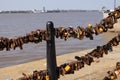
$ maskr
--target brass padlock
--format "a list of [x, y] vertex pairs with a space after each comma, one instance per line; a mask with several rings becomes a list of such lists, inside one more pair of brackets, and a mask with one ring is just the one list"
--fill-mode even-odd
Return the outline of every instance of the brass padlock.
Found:
[[66, 72], [67, 72], [72, 68], [68, 65], [66, 65], [65, 68], [64, 68]]
[[103, 32], [103, 28], [100, 27], [99, 30], [100, 34], [101, 33]]
[[45, 78], [46, 80], [50, 80], [50, 79], [49, 75], [46, 75]]

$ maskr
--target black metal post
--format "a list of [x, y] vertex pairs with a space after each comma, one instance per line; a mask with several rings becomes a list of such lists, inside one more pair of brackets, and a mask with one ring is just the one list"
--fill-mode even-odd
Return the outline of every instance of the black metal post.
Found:
[[57, 64], [56, 61], [56, 55], [55, 42], [54, 33], [55, 33], [54, 29], [54, 25], [52, 21], [48, 21], [46, 25], [47, 31], [49, 35], [49, 40], [47, 42], [47, 68], [50, 76], [50, 80], [57, 80], [56, 71]]

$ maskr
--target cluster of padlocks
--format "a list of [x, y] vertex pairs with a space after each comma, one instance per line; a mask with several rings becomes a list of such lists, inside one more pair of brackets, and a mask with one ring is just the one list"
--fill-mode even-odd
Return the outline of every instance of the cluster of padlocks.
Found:
[[[120, 6], [117, 8], [116, 8], [114, 12], [110, 12], [108, 17], [101, 20], [99, 24], [96, 24], [93, 28], [92, 24], [88, 24], [88, 27], [85, 28], [85, 27], [76, 26], [78, 27], [76, 29], [72, 27], [65, 28], [63, 27], [55, 28], [54, 31], [54, 36], [56, 36], [56, 38], [60, 38], [66, 40], [71, 37], [76, 38], [81, 40], [85, 37], [90, 38], [90, 40], [93, 40], [93, 34], [96, 34], [97, 35], [104, 32], [107, 32], [107, 30], [113, 28], [114, 24], [117, 23], [117, 19], [119, 19], [120, 17]], [[17, 37], [13, 38], [10, 38], [0, 37], [0, 51], [4, 50], [5, 49], [7, 50], [5, 51], [10, 51], [10, 49], [14, 49], [15, 51], [16, 47], [20, 47], [18, 48], [23, 49], [23, 44], [30, 43], [28, 42], [37, 43], [42, 42], [44, 39], [45, 41], [49, 40], [49, 31], [45, 30], [41, 30], [39, 29], [35, 31], [33, 31], [29, 33], [24, 36]]]
[[[62, 64], [56, 68], [56, 74], [57, 78], [60, 78], [60, 75], [65, 76], [63, 75], [70, 74], [74, 74], [74, 72], [79, 70], [85, 66], [85, 64], [90, 66], [92, 62], [95, 62], [96, 60], [97, 59], [102, 58], [105, 53], [107, 56], [108, 52], [114, 51], [113, 50], [113, 48], [111, 47], [119, 45], [120, 39], [120, 34], [119, 34], [113, 38], [106, 44], [102, 46], [97, 46], [97, 48], [92, 50], [92, 51], [88, 53], [84, 56], [75, 56], [75, 60], [74, 61]], [[46, 70], [41, 70], [39, 71], [33, 71], [33, 73], [34, 74], [30, 75], [24, 73], [23, 75], [24, 77], [17, 79], [20, 80], [50, 80], [49, 72]], [[118, 68], [120, 71], [120, 63], [116, 65], [118, 71]], [[110, 80], [115, 80], [113, 79], [107, 79]], [[110, 71], [109, 75], [111, 73]], [[105, 80], [107, 80], [106, 78]]]
[[120, 62], [117, 62], [116, 64], [116, 68], [114, 70], [110, 71], [107, 72], [108, 75], [104, 77], [104, 79], [102, 80], [120, 80], [118, 79], [120, 72]]
[[71, 27], [66, 28], [62, 27], [56, 28], [55, 30], [55, 34], [57, 38], [61, 37], [59, 38], [64, 39], [66, 40], [71, 37], [80, 39], [81, 40], [85, 37], [90, 38], [90, 40], [93, 40], [93, 34], [96, 34], [97, 35], [104, 32], [107, 32], [108, 29], [112, 29], [115, 23], [117, 23], [117, 19], [119, 19], [120, 17], [120, 6], [113, 12], [111, 12], [107, 15], [110, 15], [108, 17], [101, 20], [100, 23], [95, 25], [94, 27], [90, 24], [89, 23], [87, 28], [86, 28], [79, 26], [78, 25], [76, 29], [75, 29]]
[[23, 47], [23, 43], [24, 44], [31, 42], [34, 43], [38, 43], [43, 41], [41, 40], [47, 40], [48, 36], [47, 38], [48, 35], [46, 30], [41, 30], [37, 29], [39, 30], [33, 31], [31, 33], [24, 35], [26, 36], [16, 37], [12, 39], [11, 38], [7, 38], [1, 37], [0, 40], [0, 51], [4, 50], [5, 47], [7, 52], [8, 51], [11, 49], [14, 49], [15, 51], [16, 47], [20, 47], [18, 48], [23, 49], [22, 45]]
[[16, 80], [50, 80], [48, 73], [48, 71], [46, 70], [41, 70], [39, 71], [35, 70], [34, 72], [33, 70], [33, 75], [29, 75], [24, 73], [21, 74], [25, 77], [23, 77]]
[[80, 56], [75, 56], [76, 61], [68, 62], [70, 63], [65, 63], [61, 65], [57, 68], [59, 68], [59, 71], [58, 71], [60, 75], [70, 74], [74, 74], [74, 71], [76, 71], [84, 67], [85, 63], [86, 64], [90, 66], [92, 62], [94, 62], [96, 59], [101, 58], [102, 58], [104, 54], [109, 54], [107, 53], [113, 51], [112, 47], [115, 46], [119, 45], [120, 39], [120, 35], [119, 35], [115, 37], [106, 44], [102, 46], [97, 46], [97, 48], [88, 53], [84, 56], [78, 57]]

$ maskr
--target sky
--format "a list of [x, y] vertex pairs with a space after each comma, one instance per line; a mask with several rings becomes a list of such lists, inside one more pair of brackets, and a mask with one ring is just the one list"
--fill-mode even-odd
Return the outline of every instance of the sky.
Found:
[[[113, 9], [114, 5], [114, 0], [0, 0], [0, 10], [33, 10], [35, 9], [42, 10], [44, 6], [46, 10], [61, 9], [67, 10], [68, 9], [74, 9], [89, 10], [99, 10], [104, 6], [108, 9]], [[116, 6], [120, 5], [120, 0], [116, 0], [117, 3]]]

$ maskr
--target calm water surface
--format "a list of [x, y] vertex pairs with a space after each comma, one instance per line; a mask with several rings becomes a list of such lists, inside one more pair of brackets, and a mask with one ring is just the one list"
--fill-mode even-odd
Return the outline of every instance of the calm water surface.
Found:
[[[102, 18], [103, 17], [102, 13], [96, 12], [65, 12], [61, 13], [48, 13], [30, 14], [0, 14], [0, 36], [13, 38], [16, 36], [21, 36], [32, 31], [34, 31], [37, 29], [46, 29], [46, 22], [49, 21], [53, 21], [55, 27], [61, 27], [59, 26], [67, 27], [71, 26], [76, 27], [79, 25], [85, 27], [86, 27], [88, 23], [92, 23], [94, 25], [99, 22]], [[0, 51], [0, 67], [5, 67], [13, 65], [18, 64], [25, 62], [32, 61], [38, 59], [47, 57], [46, 56], [46, 42], [41, 42], [43, 43], [34, 44], [30, 43], [23, 46], [23, 50], [20, 50], [18, 47], [16, 50], [6, 51]], [[102, 39], [102, 35], [98, 35], [100, 36], [95, 36], [94, 40], [90, 40], [87, 38], [86, 38], [83, 40], [79, 40], [71, 38], [66, 41], [60, 39], [56, 39], [56, 53], [57, 55], [66, 54], [73, 52], [75, 52], [87, 49], [94, 48], [98, 45], [102, 45], [104, 43]]]

